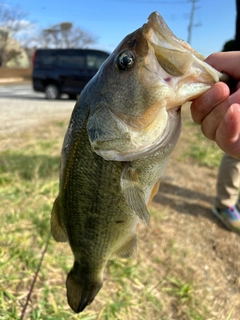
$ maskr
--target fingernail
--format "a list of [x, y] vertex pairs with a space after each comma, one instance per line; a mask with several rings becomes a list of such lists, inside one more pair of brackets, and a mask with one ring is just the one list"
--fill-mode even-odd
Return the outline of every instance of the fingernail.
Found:
[[227, 123], [231, 123], [231, 122], [235, 121], [236, 116], [237, 117], [240, 117], [240, 104], [235, 103], [231, 105], [228, 109], [226, 114], [224, 118]]

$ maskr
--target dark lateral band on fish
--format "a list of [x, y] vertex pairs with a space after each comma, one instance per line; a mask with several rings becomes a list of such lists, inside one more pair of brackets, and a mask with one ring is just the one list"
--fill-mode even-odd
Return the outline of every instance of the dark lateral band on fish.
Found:
[[68, 241], [74, 256], [74, 264], [67, 277], [66, 285], [68, 303], [77, 314], [93, 301], [103, 284], [105, 266], [112, 256], [129, 257], [136, 251], [137, 243], [136, 228], [140, 220], [148, 226], [150, 217], [147, 207], [158, 190], [159, 184], [168, 162], [169, 157], [177, 142], [181, 131], [181, 106], [186, 102], [192, 100], [207, 90], [218, 81], [226, 81], [226, 77], [206, 63], [203, 56], [191, 48], [189, 44], [177, 38], [168, 27], [161, 16], [157, 12], [153, 12], [146, 23], [139, 29], [126, 36], [100, 68], [98, 72], [82, 91], [73, 111], [62, 149], [60, 174], [59, 193], [54, 203], [51, 215], [51, 232], [56, 241]]

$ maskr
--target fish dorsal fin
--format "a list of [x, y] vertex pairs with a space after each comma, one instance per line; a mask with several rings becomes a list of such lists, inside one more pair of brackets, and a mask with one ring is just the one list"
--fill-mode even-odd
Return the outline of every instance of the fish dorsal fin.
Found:
[[140, 186], [140, 184], [138, 178], [138, 174], [136, 170], [128, 165], [127, 164], [123, 170], [121, 177], [121, 186], [123, 194], [127, 202], [130, 207], [141, 220], [148, 226], [149, 222], [150, 216], [146, 206], [144, 193]]

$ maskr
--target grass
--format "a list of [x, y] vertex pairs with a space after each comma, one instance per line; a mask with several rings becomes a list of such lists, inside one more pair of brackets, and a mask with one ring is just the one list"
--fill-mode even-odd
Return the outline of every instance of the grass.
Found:
[[[156, 212], [151, 208], [152, 220], [151, 229], [140, 225], [139, 236], [139, 248], [136, 256], [129, 259], [114, 259], [109, 261], [106, 272], [104, 286], [92, 304], [80, 315], [75, 315], [70, 309], [66, 301], [65, 283], [66, 275], [72, 264], [72, 254], [67, 244], [58, 244], [51, 239], [26, 312], [25, 319], [35, 320], [40, 319], [57, 320], [70, 319], [93, 320], [121, 320], [125, 319], [134, 320], [158, 319], [165, 320], [195, 320], [218, 319], [211, 316], [211, 305], [206, 299], [206, 293], [200, 283], [194, 282], [194, 271], [190, 263], [184, 266], [186, 256], [195, 254], [191, 249], [181, 246], [174, 236], [159, 230], [158, 224], [154, 224]], [[55, 122], [49, 124], [44, 128], [37, 128], [28, 134], [23, 134], [18, 137], [18, 146], [6, 148], [0, 154], [0, 214], [1, 218], [0, 249], [0, 319], [19, 319], [42, 254], [49, 236], [49, 220], [52, 203], [57, 194], [58, 188], [59, 154], [67, 122]], [[190, 145], [196, 144], [182, 154], [182, 159], [190, 158], [202, 165], [216, 165], [217, 161], [212, 155], [213, 151], [197, 134], [191, 135]], [[160, 225], [165, 221], [168, 213], [158, 211], [156, 221], [160, 221]], [[185, 126], [193, 131], [190, 124]]]
[[182, 159], [191, 159], [195, 161], [199, 165], [209, 167], [211, 168], [218, 167], [223, 154], [221, 150], [214, 141], [211, 141], [204, 137], [203, 133], [199, 130], [199, 126], [194, 123], [191, 119], [184, 121], [184, 129], [186, 133], [184, 137], [187, 141], [188, 147], [186, 151], [182, 153]]

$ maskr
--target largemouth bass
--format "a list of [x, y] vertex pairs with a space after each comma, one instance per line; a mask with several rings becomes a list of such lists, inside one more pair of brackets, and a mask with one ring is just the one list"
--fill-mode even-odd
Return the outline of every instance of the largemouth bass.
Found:
[[134, 253], [137, 245], [136, 234], [136, 226], [141, 219], [146, 225], [150, 222], [147, 207], [158, 190], [160, 179], [164, 172], [169, 157], [178, 139], [181, 128], [180, 110], [182, 104], [199, 96], [221, 78], [221, 74], [203, 61], [204, 57], [192, 49], [188, 44], [174, 36], [158, 13], [154, 12], [150, 16], [147, 23], [124, 39], [104, 63], [96, 75], [84, 89], [73, 111], [62, 149], [59, 193], [53, 205], [51, 220], [51, 232], [56, 241], [69, 241], [75, 260], [66, 282], [68, 303], [76, 313], [80, 312], [91, 303], [102, 286], [104, 269], [109, 259], [115, 254], [125, 258]]

